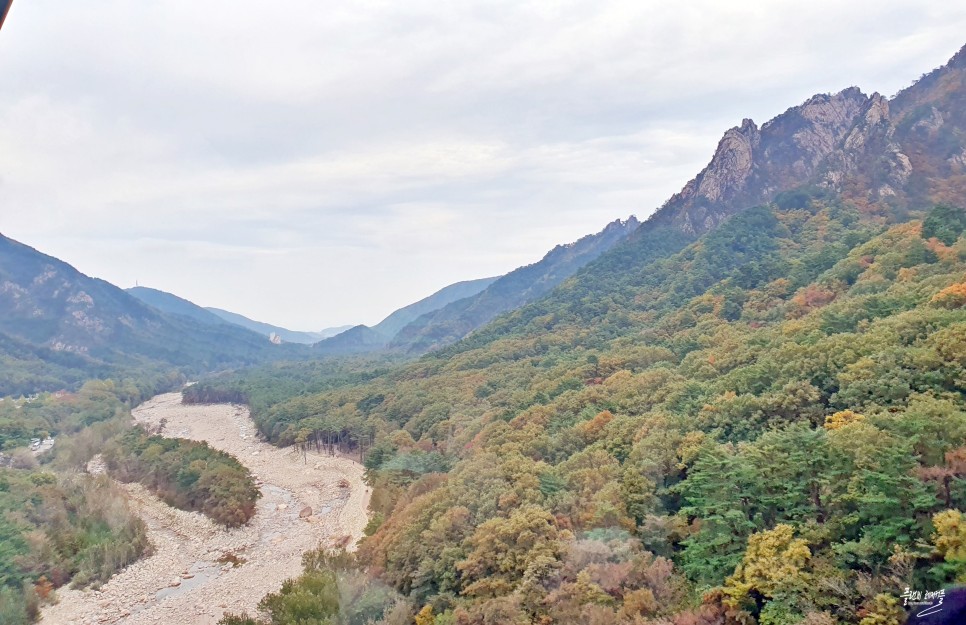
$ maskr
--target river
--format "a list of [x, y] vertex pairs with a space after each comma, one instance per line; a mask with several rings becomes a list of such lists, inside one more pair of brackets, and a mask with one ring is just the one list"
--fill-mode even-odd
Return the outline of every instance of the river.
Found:
[[[306, 462], [289, 449], [279, 449], [259, 440], [247, 408], [233, 404], [183, 406], [179, 392], [154, 397], [132, 411], [136, 421], [151, 427], [166, 419], [164, 435], [208, 442], [212, 447], [230, 453], [251, 470], [262, 493], [255, 516], [244, 528], [226, 529], [199, 513], [172, 509], [138, 485], [124, 485], [133, 510], [146, 522], [154, 552], [115, 575], [98, 590], [58, 589], [58, 604], [43, 608], [42, 625], [158, 624], [169, 625], [215, 625], [225, 611], [254, 613], [260, 598], [279, 588], [284, 580], [300, 573], [301, 554], [322, 544], [333, 546], [339, 543], [353, 544], [364, 535], [370, 493], [363, 480], [363, 466], [346, 458], [308, 454]], [[303, 509], [311, 507], [312, 515], [302, 519]]]

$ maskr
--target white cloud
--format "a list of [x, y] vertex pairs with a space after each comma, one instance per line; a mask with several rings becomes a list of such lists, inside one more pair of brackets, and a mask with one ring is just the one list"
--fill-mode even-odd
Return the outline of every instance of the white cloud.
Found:
[[0, 39], [0, 230], [124, 287], [139, 282], [264, 320], [304, 329], [354, 322], [374, 323], [387, 313], [453, 281], [500, 273], [536, 260], [557, 243], [571, 241], [631, 212], [645, 217], [706, 164], [721, 133], [747, 116], [761, 122], [816, 93], [854, 85], [891, 94], [948, 58], [964, 41], [966, 6], [937, 1], [693, 2], [684, 3], [602, 0], [428, 2], [277, 0], [169, 0], [162, 2], [34, 0], [15, 4]]

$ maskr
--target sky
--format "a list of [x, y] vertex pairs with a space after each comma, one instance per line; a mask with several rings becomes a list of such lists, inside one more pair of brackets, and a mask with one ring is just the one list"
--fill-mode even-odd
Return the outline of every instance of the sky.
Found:
[[292, 329], [311, 330], [354, 323], [374, 324], [394, 310], [456, 281], [498, 275], [538, 260], [557, 244], [570, 242], [633, 213], [643, 220], [707, 164], [722, 133], [748, 116], [760, 124], [816, 93], [836, 92], [851, 85], [890, 96], [951, 57], [966, 41], [966, 3], [939, 1], [637, 1], [199, 0], [16, 0], [0, 35], [0, 232], [124, 288], [140, 284]]

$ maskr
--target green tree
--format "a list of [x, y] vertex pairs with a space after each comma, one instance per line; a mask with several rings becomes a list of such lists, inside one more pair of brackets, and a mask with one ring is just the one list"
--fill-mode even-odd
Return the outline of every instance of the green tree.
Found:
[[922, 230], [922, 236], [927, 239], [934, 237], [938, 239], [946, 245], [952, 245], [956, 240], [966, 229], [966, 211], [962, 208], [941, 204], [934, 207], [923, 221]]

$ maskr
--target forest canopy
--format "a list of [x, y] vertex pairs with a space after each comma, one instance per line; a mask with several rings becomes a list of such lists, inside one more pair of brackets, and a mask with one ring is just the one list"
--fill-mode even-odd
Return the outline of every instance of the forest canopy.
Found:
[[[502, 317], [454, 346], [361, 380], [343, 379], [317, 391], [300, 385], [286, 397], [266, 392], [281, 375], [277, 367], [208, 382], [205, 393], [228, 388], [247, 397], [262, 435], [285, 446], [320, 432], [336, 433], [354, 445], [365, 445], [374, 516], [358, 557], [375, 584], [387, 584], [409, 601], [419, 623], [709, 623], [721, 621], [763, 623], [890, 623], [900, 612], [894, 600], [906, 585], [933, 588], [966, 580], [961, 518], [966, 501], [966, 246], [963, 209], [939, 205], [912, 221], [886, 206], [852, 204], [806, 190], [793, 199], [744, 211], [693, 243], [679, 240], [655, 252], [646, 236], [589, 266], [548, 297]], [[617, 255], [627, 261], [624, 271], [612, 266]]]

